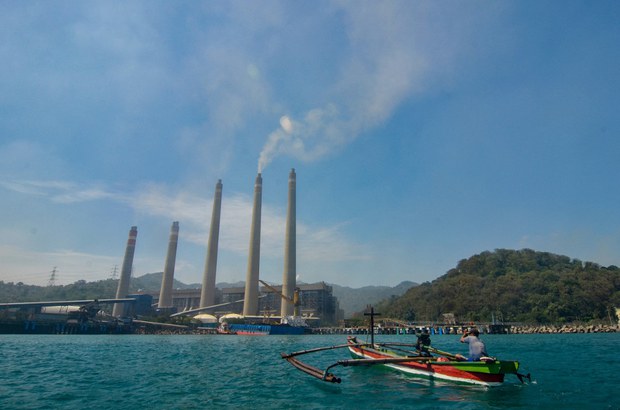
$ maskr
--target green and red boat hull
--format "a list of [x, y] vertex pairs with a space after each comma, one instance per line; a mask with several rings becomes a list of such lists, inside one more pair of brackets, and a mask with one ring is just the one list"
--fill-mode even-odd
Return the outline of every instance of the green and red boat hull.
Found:
[[442, 357], [428, 357], [412, 356], [411, 361], [407, 361], [408, 357], [379, 344], [372, 347], [359, 343], [355, 337], [349, 337], [347, 341], [349, 351], [354, 359], [387, 360], [383, 365], [413, 376], [419, 377], [486, 386], [498, 386], [502, 384], [506, 374], [517, 374], [519, 363], [515, 361], [500, 361], [496, 360], [480, 361], [455, 361]]

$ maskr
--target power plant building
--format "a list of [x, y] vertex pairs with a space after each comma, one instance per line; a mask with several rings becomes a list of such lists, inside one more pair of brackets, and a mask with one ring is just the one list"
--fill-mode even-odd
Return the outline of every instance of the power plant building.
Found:
[[[299, 284], [301, 299], [300, 312], [303, 316], [317, 318], [317, 320], [309, 320], [308, 324], [312, 327], [337, 325], [339, 321], [343, 320], [343, 313], [339, 306], [337, 298], [333, 296], [332, 287], [323, 282], [311, 284]], [[216, 304], [231, 303], [230, 305], [215, 307], [203, 312], [217, 315], [229, 313], [235, 313], [242, 314], [244, 305], [243, 301], [244, 297], [245, 286], [216, 289]], [[201, 289], [175, 289], [172, 293], [172, 307], [179, 312], [200, 307]], [[263, 297], [258, 298], [258, 315], [266, 317], [279, 316], [282, 299], [280, 295], [275, 293], [269, 289], [261, 286], [259, 290]], [[143, 292], [153, 296], [154, 301], [158, 300], [159, 296], [158, 292]], [[277, 291], [282, 289], [278, 286], [273, 286]]]
[[179, 228], [178, 222], [173, 222], [171, 229], [167, 256], [159, 293], [153, 291], [142, 293], [152, 295], [159, 309], [172, 310], [179, 312], [198, 309], [202, 312], [216, 315], [235, 313], [248, 317], [283, 318], [294, 315], [295, 310], [296, 289], [299, 289], [299, 314], [303, 317], [313, 317], [311, 325], [333, 325], [342, 319], [342, 312], [339, 308], [337, 300], [332, 294], [332, 288], [323, 282], [315, 284], [296, 285], [296, 174], [294, 168], [289, 173], [288, 184], [288, 202], [286, 222], [283, 279], [282, 286], [259, 287], [262, 196], [262, 176], [259, 172], [255, 179], [246, 280], [244, 287], [236, 287], [220, 289], [216, 288], [216, 275], [222, 196], [222, 184], [220, 179], [216, 185], [202, 286], [200, 289], [181, 289], [173, 290], [173, 279]]

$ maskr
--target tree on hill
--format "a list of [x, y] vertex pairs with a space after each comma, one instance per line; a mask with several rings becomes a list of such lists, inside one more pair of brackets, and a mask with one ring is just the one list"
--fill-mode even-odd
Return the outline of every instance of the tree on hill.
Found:
[[54, 300], [73, 300], [114, 298], [115, 297], [118, 280], [109, 279], [92, 282], [87, 282], [83, 280], [79, 280], [71, 284], [65, 285], [48, 286], [44, 287], [32, 285], [27, 285], [20, 282], [17, 283], [0, 281], [0, 302], [24, 302]]
[[393, 298], [377, 307], [384, 315], [407, 320], [442, 322], [442, 314], [453, 313], [460, 322], [477, 321], [490, 321], [493, 317], [504, 322], [543, 323], [563, 323], [579, 321], [607, 320], [616, 318], [614, 306], [620, 306], [620, 269], [615, 266], [603, 267], [595, 263], [581, 261], [564, 256], [524, 249], [519, 251], [499, 249], [492, 252], [487, 251], [460, 261], [456, 267], [434, 281], [425, 283], [411, 289], [400, 298]]

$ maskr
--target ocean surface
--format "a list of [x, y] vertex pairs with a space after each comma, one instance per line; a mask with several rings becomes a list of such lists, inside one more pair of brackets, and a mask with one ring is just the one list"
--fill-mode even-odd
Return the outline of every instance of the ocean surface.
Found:
[[[203, 409], [218, 408], [289, 409], [372, 409], [413, 408], [504, 409], [521, 408], [574, 409], [620, 409], [620, 334], [482, 335], [491, 356], [521, 361], [521, 373], [532, 373], [532, 383], [522, 384], [511, 374], [504, 386], [492, 388], [472, 387], [417, 379], [380, 366], [368, 367], [334, 368], [333, 372], [344, 379], [341, 384], [328, 384], [298, 371], [280, 357], [280, 353], [345, 343], [345, 335], [270, 336], [178, 335], [0, 335], [0, 409]], [[465, 353], [467, 346], [459, 343], [459, 335], [434, 335], [432, 345], [442, 350]], [[335, 350], [301, 357], [320, 367], [348, 357], [345, 350]], [[415, 343], [415, 335], [380, 336], [376, 340]]]

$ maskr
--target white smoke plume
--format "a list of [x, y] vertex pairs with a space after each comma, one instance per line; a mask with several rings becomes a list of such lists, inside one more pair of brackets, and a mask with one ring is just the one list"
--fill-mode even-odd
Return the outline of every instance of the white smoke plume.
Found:
[[309, 111], [301, 121], [296, 121], [287, 116], [281, 116], [280, 121], [280, 127], [270, 134], [260, 154], [258, 165], [258, 173], [262, 171], [276, 156], [287, 155], [306, 162], [312, 161], [322, 157], [331, 150], [342, 143], [343, 130], [338, 125], [338, 111], [333, 104], [324, 109], [316, 109]]
[[[259, 157], [258, 167], [260, 172], [275, 158], [281, 155], [287, 155], [304, 162], [315, 161], [338, 151], [344, 146], [357, 138], [361, 132], [377, 126], [390, 117], [402, 102], [425, 89], [428, 75], [440, 71], [435, 65], [447, 66], [452, 54], [440, 55], [434, 50], [423, 49], [415, 39], [425, 36], [425, 30], [421, 11], [404, 3], [388, 2], [372, 7], [359, 7], [355, 4], [339, 3], [345, 15], [348, 44], [342, 60], [338, 61], [340, 76], [327, 88], [330, 99], [323, 107], [310, 109], [299, 120], [289, 115], [281, 118], [279, 127], [269, 135]], [[410, 24], [416, 17], [420, 17], [420, 24]]]

